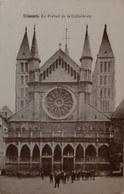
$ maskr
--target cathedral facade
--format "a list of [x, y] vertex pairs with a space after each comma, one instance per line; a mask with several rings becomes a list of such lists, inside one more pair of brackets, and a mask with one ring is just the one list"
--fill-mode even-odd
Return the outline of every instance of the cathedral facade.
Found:
[[69, 171], [76, 170], [95, 169], [99, 171], [106, 170], [106, 171], [110, 170], [113, 153], [113, 143], [114, 139], [113, 130], [111, 122], [111, 116], [114, 110], [115, 100], [115, 60], [107, 32], [107, 26], [105, 25], [102, 39], [93, 74], [92, 73], [92, 64], [93, 58], [92, 56], [87, 25], [82, 54], [80, 60], [80, 65], [73, 61], [69, 55], [67, 44], [65, 46], [65, 51], [61, 51], [61, 46], [58, 51], [45, 62], [44, 64], [40, 65], [41, 62], [36, 38], [36, 32], [35, 27], [32, 41], [31, 50], [29, 47], [28, 37], [26, 28], [22, 43], [19, 50], [16, 61], [16, 112], [9, 119], [9, 130], [5, 135], [5, 146], [4, 161], [6, 170], [12, 169], [17, 170], [28, 170], [31, 172], [43, 169], [46, 174], [47, 174], [53, 170], [60, 170]]

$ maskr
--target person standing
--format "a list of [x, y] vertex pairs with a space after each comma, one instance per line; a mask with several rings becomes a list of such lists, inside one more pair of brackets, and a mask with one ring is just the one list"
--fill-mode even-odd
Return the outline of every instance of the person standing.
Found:
[[53, 176], [52, 171], [49, 176], [50, 178], [50, 183], [53, 183]]

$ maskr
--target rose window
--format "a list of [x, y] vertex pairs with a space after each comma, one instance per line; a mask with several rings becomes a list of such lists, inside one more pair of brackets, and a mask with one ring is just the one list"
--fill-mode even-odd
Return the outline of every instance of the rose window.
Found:
[[74, 105], [73, 101], [73, 97], [70, 91], [67, 90], [63, 88], [56, 88], [52, 89], [46, 96], [45, 99], [45, 108], [48, 114], [54, 118], [64, 118], [68, 116], [72, 111], [74, 106], [72, 105]]

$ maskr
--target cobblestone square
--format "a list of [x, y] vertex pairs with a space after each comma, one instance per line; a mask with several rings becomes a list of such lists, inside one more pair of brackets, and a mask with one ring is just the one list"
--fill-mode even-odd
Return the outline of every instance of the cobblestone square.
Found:
[[0, 194], [122, 194], [123, 186], [123, 178], [121, 177], [96, 177], [96, 179], [95, 180], [91, 180], [83, 181], [82, 180], [78, 181], [74, 181], [72, 184], [70, 179], [66, 184], [60, 183], [60, 187], [58, 188], [54, 188], [54, 183], [50, 183], [48, 177], [45, 177], [42, 181], [40, 177], [30, 178], [23, 178], [20, 180], [16, 177], [0, 177]]

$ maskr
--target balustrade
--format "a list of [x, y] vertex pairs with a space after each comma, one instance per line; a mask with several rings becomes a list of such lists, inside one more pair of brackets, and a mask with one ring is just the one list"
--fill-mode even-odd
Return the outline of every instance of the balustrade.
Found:
[[43, 138], [41, 137], [46, 138], [62, 137], [66, 138], [64, 137], [70, 138], [68, 137], [73, 138], [71, 137], [80, 138], [113, 138], [113, 134], [111, 133], [100, 132], [100, 133], [91, 132], [87, 133], [75, 132], [53, 132], [55, 133], [50, 132], [46, 133], [47, 132], [43, 133], [45, 132], [25, 132], [21, 133], [11, 132], [7, 132], [9, 133], [4, 133], [4, 138], [31, 138], [29, 137], [34, 138], [40, 138], [38, 137]]

